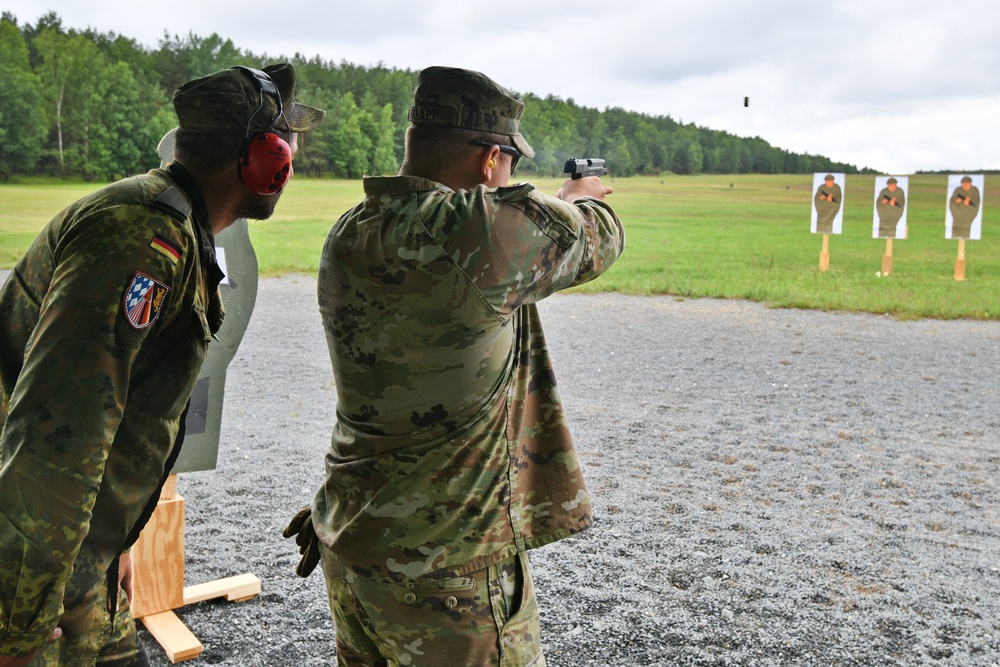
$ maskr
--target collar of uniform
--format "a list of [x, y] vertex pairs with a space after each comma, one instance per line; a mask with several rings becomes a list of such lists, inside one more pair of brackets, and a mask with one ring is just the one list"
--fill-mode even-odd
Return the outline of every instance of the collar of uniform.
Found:
[[414, 192], [440, 190], [447, 192], [454, 192], [448, 186], [432, 180], [421, 177], [404, 175], [398, 176], [367, 177], [363, 179], [363, 186], [366, 195], [373, 196], [406, 194]]
[[201, 259], [203, 265], [206, 269], [208, 294], [213, 294], [222, 280], [225, 276], [218, 264], [215, 249], [214, 233], [203, 194], [199, 185], [190, 173], [178, 161], [173, 161], [166, 168], [167, 174], [189, 197], [193, 205], [192, 218], [198, 238]]

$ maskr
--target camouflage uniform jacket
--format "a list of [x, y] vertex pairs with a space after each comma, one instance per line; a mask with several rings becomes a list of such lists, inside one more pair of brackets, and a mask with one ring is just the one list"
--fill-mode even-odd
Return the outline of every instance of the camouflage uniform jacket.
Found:
[[[0, 655], [29, 654], [43, 644], [65, 612], [117, 570], [117, 555], [134, 541], [153, 506], [182, 436], [182, 415], [223, 312], [216, 289], [222, 274], [215, 260], [212, 229], [200, 190], [182, 166], [176, 165], [112, 184], [72, 204], [49, 223], [19, 261], [0, 292], [0, 379], [2, 386], [0, 426]], [[65, 629], [62, 642], [75, 641]]]
[[337, 419], [326, 461], [327, 480], [314, 499], [313, 521], [318, 537], [359, 574], [385, 580], [454, 576], [480, 569], [520, 551], [541, 546], [587, 528], [592, 522], [590, 502], [566, 422], [535, 303], [561, 289], [589, 281], [608, 269], [624, 249], [624, 233], [619, 219], [605, 202], [585, 197], [572, 204], [536, 192], [530, 184], [458, 192], [423, 178], [403, 176], [365, 179], [366, 200], [339, 219], [326, 240], [319, 272], [318, 297], [337, 385]]

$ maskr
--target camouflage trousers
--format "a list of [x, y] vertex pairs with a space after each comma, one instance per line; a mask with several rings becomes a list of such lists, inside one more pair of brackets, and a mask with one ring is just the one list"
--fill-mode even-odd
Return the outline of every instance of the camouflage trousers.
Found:
[[148, 658], [138, 639], [135, 623], [124, 591], [119, 591], [118, 611], [112, 619], [107, 602], [107, 585], [103, 581], [66, 601], [67, 607], [58, 625], [64, 632], [59, 639], [47, 642], [27, 667], [148, 667]]
[[527, 558], [523, 553], [467, 576], [434, 581], [421, 579], [400, 583], [388, 583], [365, 578], [353, 572], [323, 545], [321, 553], [331, 611], [335, 621], [338, 667], [444, 667], [454, 665], [469, 667], [546, 667], [539, 640], [539, 616]]

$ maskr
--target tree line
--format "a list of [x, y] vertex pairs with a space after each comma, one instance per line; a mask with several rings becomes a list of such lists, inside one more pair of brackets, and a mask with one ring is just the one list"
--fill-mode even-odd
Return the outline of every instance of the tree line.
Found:
[[[214, 33], [208, 37], [164, 35], [153, 49], [117, 33], [63, 28], [61, 18], [52, 11], [33, 24], [20, 25], [13, 13], [3, 12], [0, 27], [0, 181], [24, 175], [49, 175], [107, 181], [158, 166], [156, 144], [176, 122], [171, 103], [172, 92], [186, 81], [237, 64], [258, 67], [281, 61], [293, 62], [298, 72], [297, 96], [309, 104], [328, 110], [327, 120], [300, 140], [295, 171], [315, 176], [350, 178], [397, 173], [403, 154], [403, 141], [416, 72], [386, 67], [382, 63], [366, 67], [345, 62], [335, 63], [316, 57], [273, 57], [244, 50]], [[616, 108], [601, 110], [579, 106], [572, 100], [526, 93], [522, 133], [536, 151], [535, 159], [522, 161], [519, 173], [557, 176], [568, 157], [604, 157], [615, 177], [645, 174], [860, 172], [854, 165], [835, 162], [823, 156], [788, 152], [758, 137], [746, 138], [673, 120], [669, 115], [653, 116]]]

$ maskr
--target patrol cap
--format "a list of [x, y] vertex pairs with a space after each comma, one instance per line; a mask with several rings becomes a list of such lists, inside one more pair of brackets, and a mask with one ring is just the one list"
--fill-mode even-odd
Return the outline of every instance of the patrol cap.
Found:
[[[273, 128], [284, 131], [303, 132], [313, 129], [323, 120], [326, 112], [294, 101], [296, 74], [293, 64], [284, 63], [265, 66], [261, 83], [250, 68], [235, 67], [219, 71], [183, 84], [174, 94], [173, 103], [181, 129], [198, 133], [257, 133]], [[273, 95], [267, 93], [267, 78], [272, 81], [281, 98], [281, 113]]]
[[524, 103], [509, 91], [480, 72], [450, 67], [432, 66], [422, 70], [417, 74], [414, 95], [414, 104], [409, 108], [408, 120], [415, 124], [459, 127], [511, 136], [514, 145], [524, 156], [530, 158], [534, 156], [534, 151], [519, 132], [519, 122], [524, 109]]
[[972, 183], [972, 178], [969, 176], [964, 176], [961, 180], [962, 183]]
[[897, 184], [898, 182], [896, 178], [895, 177], [891, 177], [887, 180], [887, 184]]
[[824, 181], [835, 180], [834, 176], [832, 174], [828, 174], [824, 177]]

